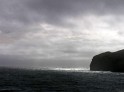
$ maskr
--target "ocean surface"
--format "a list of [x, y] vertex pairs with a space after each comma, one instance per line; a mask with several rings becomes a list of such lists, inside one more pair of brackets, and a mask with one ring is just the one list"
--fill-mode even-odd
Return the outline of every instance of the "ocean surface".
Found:
[[103, 72], [91, 71], [87, 70], [75, 69], [42, 69], [38, 70], [34, 69], [35, 70], [27, 69], [20, 69], [4, 68], [0, 68], [0, 92], [124, 92], [124, 73], [119, 73]]

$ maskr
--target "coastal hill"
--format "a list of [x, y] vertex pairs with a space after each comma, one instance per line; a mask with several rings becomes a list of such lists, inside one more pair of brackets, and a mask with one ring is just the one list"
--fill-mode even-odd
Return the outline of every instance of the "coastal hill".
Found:
[[90, 65], [90, 70], [93, 71], [104, 71], [119, 72], [124, 72], [124, 49], [122, 50], [121, 50], [114, 52], [105, 52], [97, 55], [93, 57], [93, 58]]

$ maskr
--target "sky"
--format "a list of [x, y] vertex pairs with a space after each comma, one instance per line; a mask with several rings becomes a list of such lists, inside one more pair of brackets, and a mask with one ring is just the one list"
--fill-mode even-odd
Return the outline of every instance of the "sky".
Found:
[[46, 67], [76, 67], [89, 68], [90, 63], [93, 57], [97, 54], [107, 51], [116, 51], [124, 48], [124, 9], [124, 0], [0, 0], [0, 66], [34, 67], [41, 67], [39, 68]]

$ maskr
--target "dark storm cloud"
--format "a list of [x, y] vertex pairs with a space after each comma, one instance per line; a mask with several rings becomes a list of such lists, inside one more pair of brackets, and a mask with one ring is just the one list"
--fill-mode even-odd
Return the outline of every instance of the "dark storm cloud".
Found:
[[101, 15], [108, 14], [122, 14], [124, 13], [123, 8], [124, 8], [123, 4], [124, 6], [124, 1], [122, 0], [110, 0], [112, 1], [104, 0], [60, 0], [62, 1], [58, 0], [34, 0], [36, 1], [32, 0], [31, 2], [31, 0], [28, 2], [27, 0], [27, 7], [33, 11], [34, 11], [42, 16], [44, 16], [45, 20], [46, 21], [52, 23], [65, 22], [64, 19], [64, 18], [80, 16], [80, 15], [95, 14]]
[[[82, 14], [89, 13], [91, 12], [92, 14], [93, 12], [98, 13], [96, 12], [101, 13], [115, 13], [120, 11], [124, 11], [123, 10], [124, 5], [123, 7], [124, 1], [122, 0], [115, 0], [109, 1], [111, 0], [107, 1], [109, 0], [61, 0], [63, 1], [57, 0], [34, 0], [36, 1], [32, 0], [28, 0], [30, 1], [27, 1], [27, 7], [29, 7], [34, 10], [37, 11], [39, 11], [39, 13], [46, 13], [47, 15], [47, 13], [51, 14], [47, 16], [54, 15], [59, 16], [60, 14], [60, 17], [64, 15], [77, 15], [79, 13], [84, 13]], [[110, 11], [112, 12], [109, 12]]]
[[101, 15], [108, 14], [115, 14], [113, 15], [119, 14], [123, 14], [124, 12], [123, 10], [124, 6], [124, 1], [122, 0], [11, 0], [11, 2], [7, 0], [0, 0], [0, 21], [1, 19], [0, 27], [3, 32], [7, 33], [16, 31], [18, 34], [18, 30], [21, 28], [25, 28], [28, 26], [32, 26], [30, 25], [44, 22], [46, 22], [51, 24], [68, 26], [72, 24], [70, 24], [66, 22], [66, 18], [70, 18], [71, 17], [75, 18], [77, 16], [91, 14], [97, 14]]

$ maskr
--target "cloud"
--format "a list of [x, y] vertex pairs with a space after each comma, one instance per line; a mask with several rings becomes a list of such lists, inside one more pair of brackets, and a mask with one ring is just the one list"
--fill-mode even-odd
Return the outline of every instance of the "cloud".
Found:
[[[123, 49], [123, 43], [124, 39], [123, 35], [124, 35], [123, 29], [124, 20], [123, 16], [124, 2], [123, 0], [114, 0], [110, 1], [106, 0], [11, 0], [11, 2], [8, 0], [0, 0], [0, 55], [11, 55], [15, 58], [15, 55], [19, 57], [31, 58], [32, 60], [43, 60], [42, 63], [49, 62], [49, 58], [55, 60], [57, 65], [62, 63], [57, 64], [60, 58], [62, 61], [64, 65], [64, 61], [69, 60], [73, 62], [73, 60], [79, 60], [84, 62], [84, 66], [88, 64], [94, 55], [104, 51], [110, 50], [113, 51], [120, 49]], [[46, 63], [45, 66], [52, 64], [50, 63]], [[48, 59], [44, 61], [43, 59]], [[78, 63], [81, 64], [81, 62]]]
[[[67, 18], [72, 18], [76, 19], [79, 16], [83, 15], [85, 16], [90, 15], [94, 15], [94, 14], [102, 16], [107, 14], [108, 15], [118, 15], [123, 14], [123, 0], [117, 0], [119, 1], [113, 0], [114, 1], [102, 0], [93, 0], [95, 1], [89, 0], [77, 0], [79, 1], [71, 0], [65, 0], [61, 1], [55, 0], [33, 0], [12, 0], [12, 2], [8, 2], [8, 0], [1, 0], [0, 3], [1, 3], [0, 8], [1, 13], [0, 14], [0, 21], [1, 19], [0, 27], [2, 32], [5, 33], [12, 33], [16, 32], [16, 33], [20, 34], [20, 30], [22, 34], [28, 31], [25, 31], [25, 28], [32, 26], [35, 24], [43, 23], [44, 22], [49, 24], [53, 24], [59, 26], [73, 27], [76, 24], [73, 24], [67, 21], [69, 19]], [[10, 34], [10, 35], [14, 36], [11, 34]]]
[[31, 0], [33, 1], [30, 0], [30, 2], [27, 1], [27, 7], [28, 7], [37, 13], [42, 14], [40, 15], [47, 17], [45, 18], [49, 20], [47, 21], [53, 21], [54, 24], [58, 18], [58, 22], [59, 21], [65, 18], [72, 17], [81, 16], [79, 15], [95, 14], [103, 15], [110, 14], [123, 14], [123, 10], [124, 6], [123, 7], [124, 1], [122, 0], [117, 1], [115, 0], [111, 1], [105, 0], [93, 0], [95, 1], [89, 0], [77, 0], [79, 1], [71, 0], [72, 1], [68, 0], [59, 1], [57, 0], [50, 0], [52, 1], [46, 0], [37, 0], [35, 1]]

